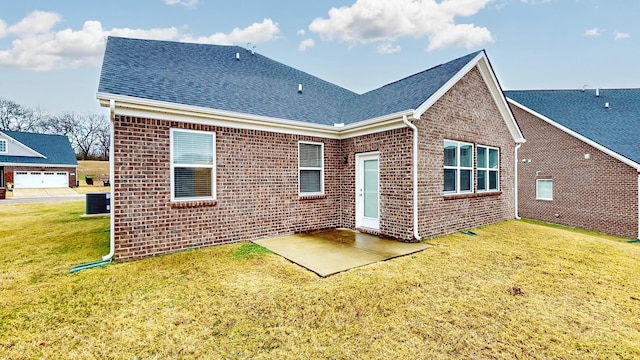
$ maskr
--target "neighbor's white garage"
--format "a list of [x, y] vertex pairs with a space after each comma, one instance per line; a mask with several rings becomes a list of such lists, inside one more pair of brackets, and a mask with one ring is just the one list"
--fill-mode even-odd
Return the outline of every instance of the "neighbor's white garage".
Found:
[[35, 171], [16, 171], [14, 175], [14, 188], [60, 188], [69, 187], [69, 176], [68, 172], [57, 172]]

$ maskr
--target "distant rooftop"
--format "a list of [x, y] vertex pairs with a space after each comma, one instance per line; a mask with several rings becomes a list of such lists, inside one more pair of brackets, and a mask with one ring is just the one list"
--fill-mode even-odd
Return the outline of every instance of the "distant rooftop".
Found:
[[640, 89], [579, 89], [575, 90], [538, 90], [504, 91], [505, 96], [510, 99], [579, 134], [619, 154], [636, 163], [640, 164]]
[[476, 52], [405, 78], [361, 95], [238, 46], [226, 46], [108, 37], [98, 92], [105, 93], [269, 117], [328, 125], [339, 123], [349, 124], [402, 111], [416, 109], [481, 52]]
[[75, 155], [67, 136], [32, 133], [25, 132], [7, 131], [2, 130], [1, 132], [46, 157], [14, 156], [0, 155], [0, 163], [42, 164], [53, 165], [68, 165], [77, 166], [77, 161]]

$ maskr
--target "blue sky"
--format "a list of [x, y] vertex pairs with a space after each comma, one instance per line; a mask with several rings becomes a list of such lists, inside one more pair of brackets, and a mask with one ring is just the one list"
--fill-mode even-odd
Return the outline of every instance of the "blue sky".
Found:
[[105, 38], [109, 34], [130, 37], [248, 46], [264, 55], [354, 91], [361, 93], [480, 49], [485, 49], [504, 90], [535, 89], [576, 89], [584, 87], [619, 88], [640, 87], [640, 72], [637, 67], [640, 50], [640, 1], [624, 0], [323, 0], [309, 1], [275, 0], [238, 0], [234, 1], [186, 0], [87, 1], [83, 0], [0, 0], [0, 96], [30, 107], [40, 107], [51, 114], [67, 111], [86, 113], [103, 112], [95, 99]]

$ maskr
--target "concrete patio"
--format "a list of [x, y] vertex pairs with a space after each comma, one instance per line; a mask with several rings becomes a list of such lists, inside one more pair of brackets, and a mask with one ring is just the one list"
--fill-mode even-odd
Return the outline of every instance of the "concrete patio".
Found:
[[430, 246], [423, 243], [406, 243], [357, 232], [347, 229], [336, 229], [334, 230], [322, 230], [306, 233], [256, 240], [252, 242], [264, 247], [285, 258], [323, 277], [366, 265], [421, 251]]

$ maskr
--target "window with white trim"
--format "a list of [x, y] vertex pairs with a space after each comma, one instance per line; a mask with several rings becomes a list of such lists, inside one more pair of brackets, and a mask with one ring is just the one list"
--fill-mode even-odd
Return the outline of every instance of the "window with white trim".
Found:
[[476, 157], [477, 169], [476, 175], [477, 183], [477, 192], [494, 191], [499, 191], [499, 149], [491, 147], [478, 145], [477, 148], [477, 159]]
[[324, 163], [323, 159], [324, 145], [321, 143], [303, 142], [299, 142], [299, 195], [320, 195], [324, 193]]
[[448, 140], [444, 140], [444, 194], [460, 194], [473, 192], [473, 144], [469, 143]]
[[0, 139], [0, 153], [7, 153], [8, 151], [7, 144], [7, 140], [4, 139]]
[[553, 200], [553, 179], [536, 179], [536, 200]]
[[170, 141], [171, 163], [171, 196], [172, 200], [190, 200], [215, 199], [216, 194], [215, 141], [215, 133], [199, 131], [176, 129], [171, 129]]

